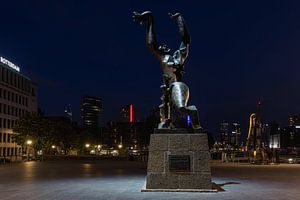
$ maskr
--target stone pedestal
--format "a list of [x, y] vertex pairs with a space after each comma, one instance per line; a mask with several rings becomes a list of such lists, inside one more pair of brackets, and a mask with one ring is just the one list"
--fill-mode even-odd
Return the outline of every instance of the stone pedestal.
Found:
[[187, 129], [165, 130], [161, 130], [157, 129], [151, 136], [150, 141], [146, 184], [142, 190], [143, 192], [152, 191], [164, 191], [168, 192], [173, 191], [182, 192], [180, 191], [193, 192], [213, 192], [211, 178], [211, 170], [209, 164], [209, 154], [207, 134], [198, 132], [194, 133], [188, 133]]

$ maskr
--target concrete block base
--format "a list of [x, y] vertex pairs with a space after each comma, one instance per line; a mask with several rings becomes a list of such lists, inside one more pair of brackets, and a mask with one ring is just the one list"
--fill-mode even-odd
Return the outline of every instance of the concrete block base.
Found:
[[184, 129], [176, 129], [174, 134], [172, 130], [167, 133], [165, 131], [161, 134], [158, 129], [154, 134], [152, 134], [150, 139], [146, 186], [141, 191], [148, 192], [216, 192], [212, 189], [211, 174], [211, 170], [209, 164], [209, 152], [207, 135], [203, 133], [189, 133]]

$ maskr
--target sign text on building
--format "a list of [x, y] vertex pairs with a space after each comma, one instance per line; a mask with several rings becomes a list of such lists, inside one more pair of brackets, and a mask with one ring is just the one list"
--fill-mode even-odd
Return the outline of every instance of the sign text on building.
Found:
[[20, 72], [20, 68], [16, 65], [6, 59], [2, 57], [0, 57], [0, 61], [4, 64], [5, 64], [11, 68], [19, 72]]

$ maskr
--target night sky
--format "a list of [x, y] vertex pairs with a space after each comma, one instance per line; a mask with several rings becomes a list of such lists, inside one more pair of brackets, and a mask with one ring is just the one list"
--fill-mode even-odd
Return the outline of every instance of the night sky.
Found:
[[105, 120], [118, 120], [121, 106], [131, 103], [135, 105], [138, 119], [142, 121], [154, 107], [160, 104], [161, 71], [158, 62], [145, 46], [145, 27], [132, 22], [131, 11], [151, 10], [154, 14], [155, 26], [158, 42], [165, 43], [175, 51], [181, 43], [176, 24], [168, 18], [167, 12], [181, 12], [186, 20], [192, 39], [190, 53], [185, 66], [186, 72], [184, 79], [191, 89], [190, 105], [195, 104], [199, 109], [202, 126], [216, 133], [222, 120], [241, 123], [244, 133], [251, 112], [255, 112], [257, 102], [262, 101], [262, 117], [265, 123], [275, 119], [286, 126], [289, 115], [300, 113], [300, 92], [299, 88], [300, 60], [300, 3], [276, 3], [276, 1], [178, 1], [172, 0], [156, 1], [152, 0], [120, 1], [113, 0], [107, 1], [52, 0], [46, 1], [1, 1], [0, 55], [21, 67], [21, 72], [30, 77], [39, 86], [39, 106], [48, 115], [62, 115], [67, 105], [71, 104], [75, 120], [79, 120], [79, 112], [80, 96], [87, 94], [99, 96], [103, 98]]

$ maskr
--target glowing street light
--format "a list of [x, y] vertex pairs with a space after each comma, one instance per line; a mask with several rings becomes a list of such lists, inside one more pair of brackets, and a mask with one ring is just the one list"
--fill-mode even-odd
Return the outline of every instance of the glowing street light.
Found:
[[85, 144], [85, 147], [88, 148], [90, 147], [90, 144]]
[[118, 147], [120, 149], [124, 146], [121, 144], [119, 144]]
[[97, 145], [97, 148], [100, 149], [101, 149], [101, 145]]
[[29, 161], [29, 149], [32, 143], [32, 140], [27, 140], [26, 143], [26, 153], [27, 161]]
[[52, 145], [51, 148], [54, 149], [57, 147], [54, 145]]

